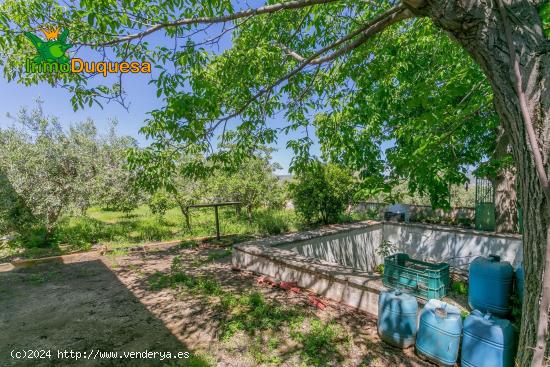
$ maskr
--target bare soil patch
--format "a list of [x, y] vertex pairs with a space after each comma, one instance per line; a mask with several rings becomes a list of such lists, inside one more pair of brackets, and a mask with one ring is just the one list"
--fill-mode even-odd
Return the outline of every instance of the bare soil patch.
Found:
[[[199, 245], [175, 246], [114, 256], [105, 256], [97, 260], [64, 264], [42, 264], [25, 269], [17, 269], [0, 274], [0, 366], [51, 366], [70, 365], [99, 366], [209, 366], [256, 366], [260, 365], [301, 366], [426, 366], [430, 364], [421, 360], [410, 350], [402, 351], [384, 344], [377, 336], [375, 318], [334, 302], [324, 301], [328, 306], [322, 311], [311, 305], [307, 296], [258, 284], [255, 274], [231, 271], [227, 244], [203, 243]], [[100, 349], [106, 351], [189, 351], [195, 358], [176, 363], [156, 360], [83, 360], [79, 361], [41, 360], [14, 361], [10, 356], [11, 349], [40, 349], [86, 351]]]

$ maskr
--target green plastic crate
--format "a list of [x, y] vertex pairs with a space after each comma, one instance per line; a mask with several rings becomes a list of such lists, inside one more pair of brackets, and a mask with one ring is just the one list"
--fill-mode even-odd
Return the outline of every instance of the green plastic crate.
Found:
[[413, 294], [424, 299], [442, 299], [446, 294], [450, 284], [449, 267], [449, 263], [441, 263], [435, 264], [413, 259], [411, 259], [408, 254], [399, 253], [386, 257], [384, 261], [384, 268], [383, 283], [386, 287], [401, 289]]

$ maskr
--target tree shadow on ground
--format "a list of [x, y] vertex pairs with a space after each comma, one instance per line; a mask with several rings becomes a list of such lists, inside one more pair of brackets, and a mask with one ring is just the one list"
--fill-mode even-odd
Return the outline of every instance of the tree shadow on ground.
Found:
[[[371, 366], [428, 366], [408, 352], [404, 353], [381, 342], [376, 335], [376, 320], [371, 316], [334, 303], [325, 312], [313, 308], [305, 294], [298, 294], [256, 284], [256, 277], [249, 273], [232, 271], [225, 258], [204, 262], [197, 262], [197, 258], [209, 258], [213, 248], [187, 248], [146, 255], [134, 266], [144, 271], [138, 278], [134, 277], [134, 290], [146, 295], [152, 291], [168, 301], [151, 305], [154, 314], [171, 315], [175, 334], [190, 342], [192, 346], [217, 345], [217, 357], [237, 353], [240, 359], [236, 362], [240, 365], [299, 365], [303, 363], [312, 366], [354, 365]], [[169, 265], [161, 268], [154, 265], [155, 261], [168, 261]], [[128, 266], [121, 265], [120, 271], [128, 273], [132, 271]], [[356, 362], [350, 365], [350, 359]]]
[[[72, 264], [47, 264], [0, 274], [0, 308], [5, 311], [0, 316], [0, 323], [9, 333], [0, 336], [0, 359], [9, 349], [24, 345], [37, 348], [84, 350], [90, 349], [139, 351], [146, 349], [152, 351], [191, 350], [195, 360], [171, 365], [213, 366], [217, 363], [242, 366], [281, 365], [335, 366], [339, 365], [385, 367], [389, 365], [406, 367], [427, 366], [410, 352], [392, 348], [381, 342], [376, 335], [376, 320], [371, 316], [331, 301], [325, 310], [319, 310], [311, 305], [306, 294], [298, 294], [256, 283], [257, 277], [250, 273], [233, 271], [228, 263], [227, 244], [206, 240], [202, 246], [175, 245], [152, 252], [142, 251], [91, 262]], [[128, 365], [163, 365], [156, 361]], [[46, 362], [44, 366], [59, 365]], [[98, 365], [114, 365], [107, 362]]]
[[[81, 360], [60, 359], [57, 351], [72, 351], [81, 353], [110, 352], [168, 352], [173, 353], [189, 351], [188, 347], [175, 337], [161, 320], [148, 310], [102, 261], [96, 260], [87, 262], [68, 264], [56, 263], [42, 264], [29, 268], [0, 273], [0, 323], [3, 331], [0, 335], [0, 358], [6, 366], [49, 366], [78, 365], [109, 366], [114, 365], [115, 361], [110, 359], [97, 359], [93, 362]], [[51, 350], [52, 359], [34, 360], [15, 360], [10, 357], [11, 350]], [[152, 359], [117, 359], [116, 366], [163, 366], [171, 360], [162, 361], [159, 357]], [[201, 362], [201, 356], [194, 356], [197, 363]]]

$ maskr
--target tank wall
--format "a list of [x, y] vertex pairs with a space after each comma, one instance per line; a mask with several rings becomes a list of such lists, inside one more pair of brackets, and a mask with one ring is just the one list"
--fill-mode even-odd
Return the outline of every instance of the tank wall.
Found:
[[449, 262], [452, 267], [466, 269], [469, 263], [478, 256], [499, 255], [503, 261], [508, 261], [516, 268], [522, 260], [521, 241], [520, 236], [487, 234], [479, 231], [459, 229], [437, 226], [386, 222], [354, 230], [326, 236], [319, 237], [304, 241], [281, 245], [277, 247], [294, 251], [301, 255], [320, 259], [362, 271], [372, 271], [377, 264], [383, 263], [383, 259], [377, 251], [383, 241], [388, 241], [396, 245], [397, 252], [403, 252], [418, 260], [437, 262]]
[[516, 268], [522, 261], [521, 237], [513, 235], [491, 235], [476, 231], [449, 228], [447, 229], [436, 226], [408, 224], [402, 224], [384, 223], [383, 240], [396, 244], [400, 252], [404, 252], [415, 258], [426, 261], [433, 261], [438, 262], [442, 261], [449, 262], [452, 267], [466, 269], [469, 263], [479, 256], [487, 256], [491, 254], [499, 255], [502, 261], [509, 261]]
[[379, 224], [356, 230], [317, 238], [310, 240], [283, 245], [278, 246], [278, 247], [296, 252], [303, 256], [312, 257], [364, 271], [372, 271], [377, 264], [383, 263], [383, 259], [377, 254], [377, 250], [383, 238], [383, 226]]

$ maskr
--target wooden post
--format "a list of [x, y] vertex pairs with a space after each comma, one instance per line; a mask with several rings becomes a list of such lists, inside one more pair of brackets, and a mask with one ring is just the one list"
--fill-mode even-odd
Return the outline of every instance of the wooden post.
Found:
[[216, 233], [216, 237], [219, 241], [220, 239], [220, 233], [219, 222], [218, 205], [215, 205], [214, 207], [215, 211], [215, 215]]
[[186, 218], [187, 224], [190, 229], [189, 209], [193, 208], [197, 208], [214, 207], [215, 218], [216, 232], [216, 238], [219, 240], [221, 237], [220, 232], [219, 215], [219, 211], [218, 207], [222, 206], [235, 205], [240, 209], [240, 205], [243, 203], [237, 202], [223, 202], [219, 203], [203, 204], [198, 204], [190, 205], [185, 207], [187, 215]]

